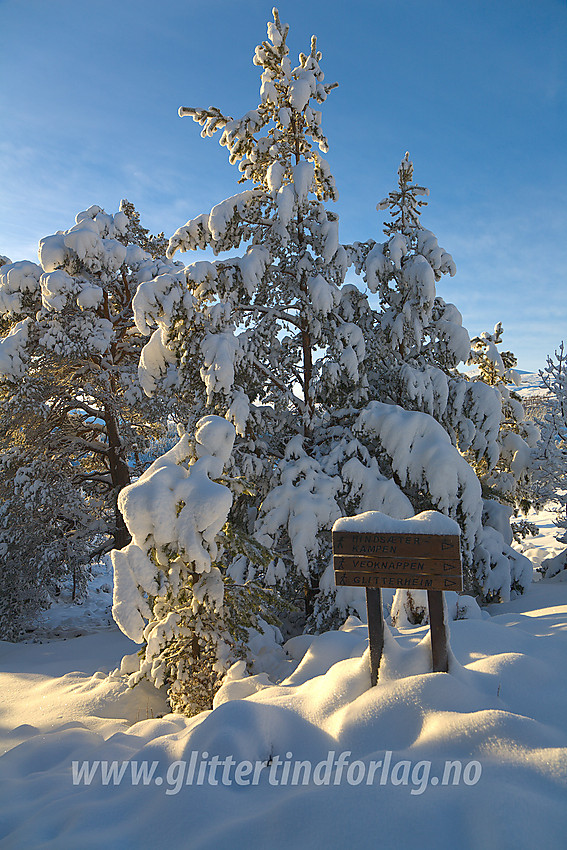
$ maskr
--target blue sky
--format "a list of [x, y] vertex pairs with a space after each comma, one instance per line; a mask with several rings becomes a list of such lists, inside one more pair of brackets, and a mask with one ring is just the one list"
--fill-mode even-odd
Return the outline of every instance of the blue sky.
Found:
[[[342, 242], [381, 237], [382, 221], [374, 206], [394, 185], [399, 161], [409, 149], [417, 180], [432, 190], [421, 219], [457, 262], [457, 276], [439, 282], [439, 294], [456, 304], [471, 335], [504, 322], [504, 346], [517, 354], [520, 368], [536, 371], [567, 334], [567, 210], [567, 103], [567, 6], [564, 0], [341, 0], [280, 2], [280, 17], [291, 25], [288, 42], [293, 58], [309, 48], [310, 34], [317, 34], [327, 81], [339, 81], [323, 108], [323, 125], [331, 146], [327, 157], [338, 185]], [[95, 203], [114, 213], [125, 196], [137, 206], [145, 226], [170, 235], [178, 226], [237, 191], [238, 174], [215, 139], [201, 140], [197, 124], [177, 116], [178, 106], [217, 106], [235, 117], [258, 104], [259, 72], [251, 61], [256, 44], [264, 39], [272, 5], [257, 1], [189, 0], [0, 0], [0, 115], [0, 252], [15, 260], [35, 257], [39, 238], [72, 225], [76, 213]]]

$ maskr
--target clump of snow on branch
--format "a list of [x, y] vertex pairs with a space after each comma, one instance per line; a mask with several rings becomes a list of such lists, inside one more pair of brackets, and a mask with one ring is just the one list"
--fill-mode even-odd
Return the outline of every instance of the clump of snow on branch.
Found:
[[327, 475], [317, 461], [306, 454], [302, 444], [302, 440], [299, 436], [288, 443], [285, 460], [275, 472], [275, 480], [281, 482], [272, 487], [262, 506], [262, 514], [258, 529], [258, 538], [264, 545], [273, 546], [275, 537], [284, 527], [287, 531], [296, 568], [305, 576], [309, 576], [309, 556], [317, 556], [319, 552], [318, 532], [329, 528], [340, 515], [340, 509], [336, 501], [341, 482], [340, 478]]
[[402, 487], [412, 485], [424, 489], [437, 509], [448, 516], [461, 519], [463, 535], [464, 553], [470, 557], [481, 523], [481, 489], [476, 475], [452, 444], [447, 432], [429, 415], [378, 402], [371, 402], [358, 419], [356, 430], [376, 438], [387, 455]]
[[167, 585], [177, 588], [188, 571], [198, 574], [211, 572], [211, 562], [218, 555], [215, 539], [225, 522], [232, 503], [230, 490], [212, 480], [219, 477], [231, 451], [235, 433], [233, 425], [218, 417], [205, 417], [197, 425], [194, 463], [188, 464], [194, 456], [186, 433], [172, 449], [153, 463], [136, 482], [122, 490], [119, 497], [119, 506], [133, 540], [124, 550], [113, 550], [112, 557], [116, 580], [113, 614], [120, 628], [134, 641], [141, 643], [144, 638], [144, 628], [151, 615], [146, 598], [156, 596]]

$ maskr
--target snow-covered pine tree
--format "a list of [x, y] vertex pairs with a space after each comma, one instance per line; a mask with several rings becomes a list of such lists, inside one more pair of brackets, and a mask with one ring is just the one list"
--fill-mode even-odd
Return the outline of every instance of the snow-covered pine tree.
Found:
[[139, 217], [131, 205], [124, 201], [122, 210], [109, 216], [97, 205], [78, 215], [74, 227], [40, 240], [39, 265], [26, 261], [4, 265], [0, 271], [0, 314], [4, 331], [0, 340], [0, 421], [5, 449], [17, 444], [28, 460], [39, 457], [66, 471], [69, 481], [89, 495], [91, 509], [98, 503], [101, 521], [96, 528], [89, 524], [88, 533], [98, 530], [110, 535], [116, 545], [124, 545], [130, 539], [115, 502], [118, 491], [130, 481], [130, 469], [148, 437], [153, 434], [166, 414], [157, 402], [149, 405], [138, 384], [137, 365], [143, 339], [132, 322], [132, 299], [139, 284], [162, 271], [175, 269], [175, 264], [142, 248], [131, 240], [141, 236], [146, 247], [159, 255], [160, 237], [153, 241], [139, 224]]
[[[378, 293], [383, 308], [379, 322], [379, 333], [383, 355], [369, 387], [372, 396], [404, 409], [407, 424], [412, 426], [409, 454], [397, 440], [395, 427], [387, 423], [401, 417], [392, 410], [380, 420], [375, 451], [386, 451], [385, 468], [389, 465], [416, 510], [431, 507], [449, 514], [461, 524], [464, 560], [467, 570], [467, 590], [488, 599], [507, 598], [512, 587], [519, 590], [529, 581], [529, 563], [510, 548], [511, 532], [495, 514], [483, 514], [480, 485], [475, 472], [480, 465], [489, 474], [507, 449], [499, 441], [503, 399], [498, 390], [483, 382], [470, 382], [456, 368], [470, 356], [470, 341], [458, 309], [437, 296], [435, 284], [443, 274], [454, 275], [456, 270], [452, 257], [440, 247], [434, 234], [424, 228], [419, 217], [429, 190], [413, 181], [413, 165], [407, 153], [398, 168], [398, 187], [376, 206], [380, 210], [389, 209], [391, 220], [385, 224], [386, 243], [357, 243], [347, 249], [350, 257], [372, 293]], [[459, 460], [447, 452], [444, 476], [430, 461], [416, 465], [410, 454], [424, 440], [432, 446], [438, 425], [461, 456]], [[428, 413], [436, 422], [434, 426], [422, 416]], [[421, 413], [422, 417], [409, 417], [412, 411]]]
[[[133, 541], [126, 547], [112, 552], [115, 579], [113, 614], [122, 631], [135, 642], [144, 644], [137, 656], [125, 657], [121, 671], [128, 674], [131, 687], [145, 677], [159, 687], [166, 686], [171, 708], [191, 715], [212, 707], [213, 697], [228, 666], [240, 659], [251, 661], [249, 647], [251, 634], [264, 635], [264, 644], [274, 642], [274, 628], [259, 616], [270, 596], [253, 582], [235, 581], [229, 568], [238, 569], [239, 554], [230, 527], [225, 526], [233, 498], [223, 475], [223, 468], [230, 457], [235, 437], [234, 425], [219, 416], [207, 416], [198, 421], [193, 442], [184, 433], [175, 446], [151, 465], [136, 482], [121, 491], [118, 501]], [[257, 557], [266, 559], [264, 553], [256, 546]]]
[[[248, 243], [245, 253], [237, 258], [197, 262], [141, 285], [133, 303], [139, 331], [152, 335], [140, 358], [140, 379], [148, 395], [175, 385], [193, 405], [195, 420], [207, 409], [234, 422], [238, 434], [230, 469], [235, 495], [230, 518], [275, 554], [261, 579], [291, 597], [306, 593], [310, 627], [320, 629], [361, 601], [342, 589], [336, 599], [330, 570], [330, 529], [336, 516], [379, 509], [399, 519], [435, 507], [460, 521], [471, 587], [505, 597], [511, 589], [512, 552], [496, 532], [498, 554], [480, 548], [482, 501], [478, 477], [456, 448], [458, 438], [478, 453], [492, 451], [498, 456], [499, 393], [487, 386], [485, 395], [451, 371], [471, 348], [458, 311], [435, 296], [434, 280], [455, 267], [433, 235], [405, 217], [394, 223], [387, 244], [343, 248], [338, 241], [337, 218], [324, 204], [337, 195], [329, 167], [313, 144], [326, 151], [319, 112], [312, 101], [324, 102], [330, 88], [322, 83], [321, 58], [314, 39], [309, 55], [301, 54], [298, 67], [291, 68], [286, 29], [276, 13], [254, 60], [262, 68], [261, 104], [238, 120], [216, 109], [182, 109], [203, 126], [202, 136], [220, 130], [231, 161], [252, 186], [188, 222], [171, 237], [169, 252], [210, 247], [216, 255]], [[419, 285], [420, 295], [411, 295], [406, 313], [415, 308], [419, 321], [411, 326], [411, 341], [401, 344], [408, 330], [393, 312], [404, 313], [404, 297], [395, 301], [385, 291], [383, 316], [369, 307], [368, 297], [355, 286], [344, 282], [348, 262], [363, 268], [372, 291], [377, 291], [381, 275], [409, 287]], [[242, 564], [242, 576], [256, 575], [253, 565]], [[414, 228], [408, 236], [394, 228]]]
[[206, 408], [226, 416], [235, 424], [239, 437], [234, 453], [233, 477], [249, 479], [255, 494], [238, 498], [232, 510], [263, 544], [274, 549], [278, 555], [264, 577], [267, 583], [288, 584], [288, 592], [312, 594], [330, 557], [330, 526], [342, 511], [336, 499], [344, 485], [338, 472], [344, 462], [360, 453], [368, 465], [369, 486], [377, 486], [377, 467], [352, 436], [350, 449], [342, 447], [329, 459], [329, 434], [340, 444], [344, 417], [352, 417], [352, 408], [367, 399], [365, 335], [370, 341], [376, 319], [365, 298], [354, 286], [343, 286], [347, 256], [338, 241], [338, 217], [324, 206], [337, 195], [330, 168], [319, 152], [328, 150], [318, 107], [333, 87], [324, 83], [316, 40], [293, 68], [287, 45], [288, 30], [274, 9], [274, 21], [268, 25], [268, 40], [257, 47], [254, 61], [262, 70], [261, 103], [238, 120], [226, 116], [217, 109], [180, 109], [203, 125], [203, 137], [222, 130], [220, 141], [250, 187], [183, 225], [171, 238], [169, 252], [211, 247], [215, 254], [249, 243], [242, 257], [194, 263], [177, 275], [164, 275], [140, 287], [133, 304], [139, 330], [147, 333], [156, 328], [142, 355], [140, 370], [143, 387], [149, 394], [177, 380], [177, 386], [194, 405], [196, 418]]

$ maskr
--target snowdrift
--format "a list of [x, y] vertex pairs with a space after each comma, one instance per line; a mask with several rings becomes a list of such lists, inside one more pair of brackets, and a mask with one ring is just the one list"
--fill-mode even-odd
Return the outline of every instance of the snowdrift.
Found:
[[133, 644], [113, 629], [81, 638], [38, 645], [1, 645], [2, 729], [0, 836], [8, 847], [85, 848], [116, 847], [255, 848], [371, 846], [385, 842], [441, 848], [563, 847], [566, 827], [567, 741], [567, 598], [564, 585], [540, 584], [525, 599], [496, 608], [502, 612], [488, 619], [452, 622], [450, 674], [429, 674], [429, 636], [425, 627], [388, 633], [380, 683], [369, 689], [366, 625], [351, 617], [340, 631], [291, 639], [287, 658], [270, 677], [265, 673], [249, 678], [237, 664], [216, 697], [214, 710], [191, 718], [169, 714], [161, 694], [146, 683], [129, 690], [121, 678], [95, 668], [111, 669]]

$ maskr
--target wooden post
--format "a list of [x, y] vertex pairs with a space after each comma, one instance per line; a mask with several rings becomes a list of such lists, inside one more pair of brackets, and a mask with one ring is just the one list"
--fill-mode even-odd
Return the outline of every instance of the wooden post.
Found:
[[437, 590], [427, 590], [432, 652], [432, 672], [448, 672], [448, 649], [447, 626], [445, 618], [445, 610], [443, 596], [443, 591]]
[[370, 657], [371, 686], [376, 686], [378, 679], [378, 674], [384, 643], [384, 627], [382, 601], [382, 594], [380, 588], [366, 588], [367, 613]]

